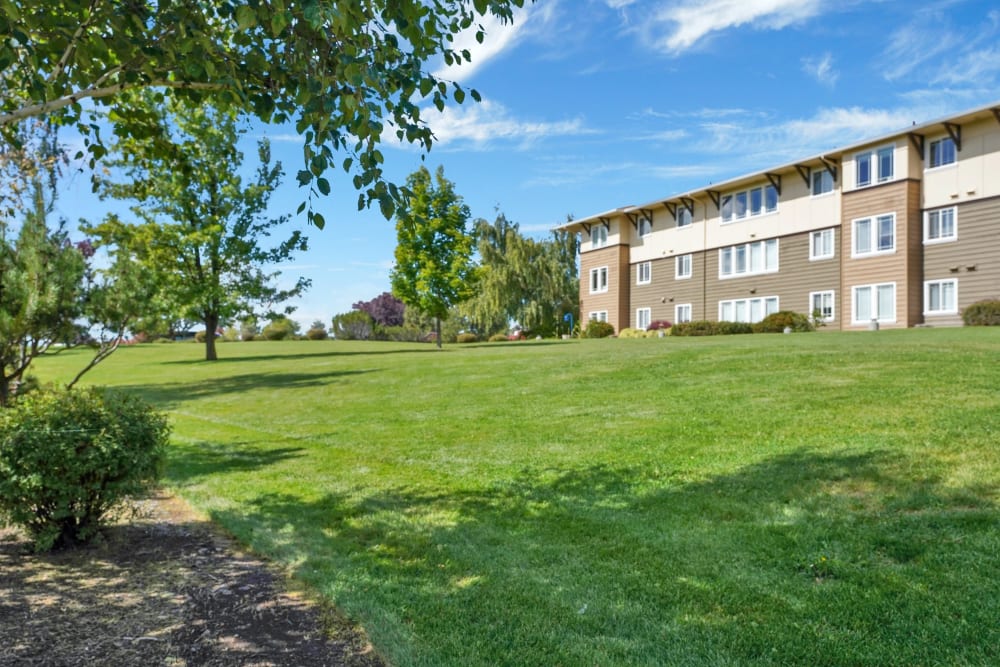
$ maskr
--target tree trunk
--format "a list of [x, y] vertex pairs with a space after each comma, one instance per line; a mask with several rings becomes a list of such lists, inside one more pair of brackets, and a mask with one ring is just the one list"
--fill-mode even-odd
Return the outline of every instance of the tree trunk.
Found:
[[10, 379], [5, 375], [0, 378], [0, 408], [4, 408], [7, 407], [10, 391]]
[[206, 361], [217, 361], [216, 342], [216, 332], [218, 327], [219, 319], [218, 315], [213, 314], [205, 317], [205, 357]]
[[437, 346], [440, 350], [442, 348], [442, 344], [441, 321], [440, 317], [435, 317], [436, 333], [436, 338]]

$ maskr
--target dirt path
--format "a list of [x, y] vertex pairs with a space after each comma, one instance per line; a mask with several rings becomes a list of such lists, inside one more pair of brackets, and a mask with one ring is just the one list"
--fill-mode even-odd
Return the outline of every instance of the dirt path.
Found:
[[372, 667], [384, 665], [357, 629], [337, 620], [334, 614], [284, 589], [282, 576], [273, 568], [244, 554], [176, 499], [162, 494], [142, 503], [144, 518], [109, 530], [103, 543], [59, 553], [32, 555], [25, 540], [16, 531], [0, 528], [0, 666], [20, 665], [129, 667], [140, 666], [283, 666], [342, 665]]

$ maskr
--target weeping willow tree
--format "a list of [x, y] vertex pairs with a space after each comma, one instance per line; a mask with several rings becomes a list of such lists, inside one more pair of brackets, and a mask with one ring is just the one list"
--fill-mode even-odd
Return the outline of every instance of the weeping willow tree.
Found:
[[488, 335], [504, 330], [513, 322], [534, 333], [547, 336], [559, 331], [565, 314], [570, 313], [578, 320], [578, 295], [577, 242], [575, 234], [555, 231], [549, 239], [537, 240], [521, 234], [518, 223], [510, 221], [501, 211], [492, 223], [482, 219], [477, 222], [478, 252], [480, 259], [477, 296], [461, 305], [462, 313], [473, 322], [477, 330]]

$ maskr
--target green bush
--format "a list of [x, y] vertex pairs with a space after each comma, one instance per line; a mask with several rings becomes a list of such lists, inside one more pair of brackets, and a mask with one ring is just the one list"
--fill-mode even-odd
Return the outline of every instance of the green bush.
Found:
[[752, 333], [752, 327], [749, 323], [721, 321], [698, 320], [689, 322], [674, 324], [670, 331], [672, 336], [702, 336], [748, 334]]
[[814, 331], [815, 327], [807, 316], [802, 314], [791, 311], [779, 311], [769, 315], [759, 322], [752, 325], [753, 333], [783, 333], [786, 327], [796, 332], [805, 332]]
[[610, 323], [594, 320], [590, 320], [583, 334], [585, 338], [604, 338], [614, 335], [614, 328]]
[[328, 338], [328, 334], [325, 328], [314, 328], [309, 329], [306, 333], [306, 338], [310, 340], [324, 340]]
[[473, 333], [465, 332], [467, 333], [461, 333], [456, 336], [456, 342], [461, 344], [464, 343], [473, 343], [478, 342], [479, 339], [477, 335]]
[[0, 413], [0, 517], [25, 529], [39, 551], [85, 542], [94, 536], [126, 498], [142, 493], [157, 482], [162, 471], [169, 431], [167, 419], [138, 398], [126, 394], [90, 389], [70, 391], [49, 390], [32, 393]]
[[497, 333], [492, 335], [488, 338], [488, 342], [507, 342], [508, 338], [506, 334], [501, 333]]
[[292, 340], [298, 334], [299, 328], [298, 323], [287, 318], [282, 317], [272, 321], [263, 328], [262, 333], [263, 338], [269, 341]]
[[1000, 326], [1000, 299], [989, 299], [976, 302], [963, 309], [962, 316], [964, 324], [968, 326]]
[[374, 333], [376, 340], [382, 340], [398, 342], [423, 342], [427, 333], [413, 326], [403, 326], [384, 326], [376, 327]]

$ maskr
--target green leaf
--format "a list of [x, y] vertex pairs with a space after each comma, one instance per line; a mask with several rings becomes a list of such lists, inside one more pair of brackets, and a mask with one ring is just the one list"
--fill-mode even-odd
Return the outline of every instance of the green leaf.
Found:
[[312, 181], [312, 175], [309, 171], [305, 170], [299, 170], [297, 174], [297, 180], [300, 186], [304, 186], [308, 184]]
[[316, 181], [317, 188], [322, 195], [327, 196], [331, 193], [331, 187], [329, 181], [323, 177], [319, 177]]
[[310, 212], [310, 223], [314, 225], [318, 229], [322, 230], [325, 226], [325, 219], [323, 215], [317, 212]]
[[453, 96], [456, 102], [460, 104], [464, 102], [465, 97], [465, 93], [460, 87], [456, 86]]
[[240, 30], [246, 30], [257, 25], [257, 18], [253, 9], [244, 5], [240, 5], [236, 11], [236, 18], [237, 24]]

